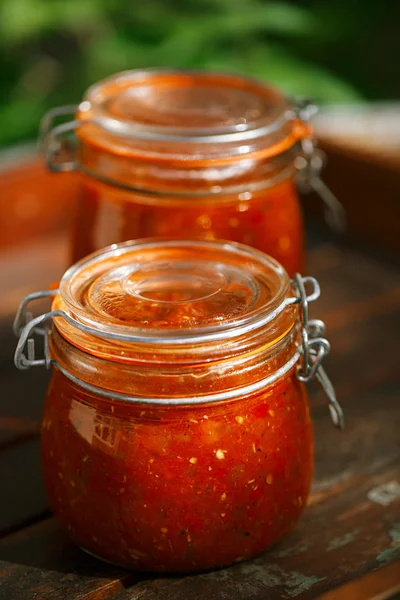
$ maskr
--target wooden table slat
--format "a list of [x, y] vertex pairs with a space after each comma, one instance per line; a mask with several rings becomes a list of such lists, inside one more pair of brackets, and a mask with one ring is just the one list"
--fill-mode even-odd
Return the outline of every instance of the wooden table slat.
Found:
[[4, 534], [21, 526], [37, 519], [48, 512], [48, 505], [41, 476], [39, 438], [24, 441], [7, 447], [0, 452], [1, 509], [0, 514], [0, 535]]
[[336, 588], [322, 595], [319, 600], [394, 600], [394, 595], [399, 599], [400, 587], [400, 560], [367, 574], [355, 581], [350, 582], [339, 588]]
[[0, 540], [0, 600], [104, 600], [139, 579], [137, 575], [105, 564], [84, 553], [70, 542], [61, 532], [53, 517]]

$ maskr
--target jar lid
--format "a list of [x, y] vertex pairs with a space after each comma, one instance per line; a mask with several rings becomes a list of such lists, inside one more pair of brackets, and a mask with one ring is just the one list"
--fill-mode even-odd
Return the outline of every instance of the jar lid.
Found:
[[[271, 341], [276, 340], [278, 328], [281, 333], [283, 323], [277, 324], [277, 317], [282, 315], [291, 294], [290, 280], [282, 266], [275, 260], [249, 247], [228, 242], [158, 240], [124, 242], [93, 254], [71, 267], [62, 278], [58, 294], [53, 303], [53, 310], [63, 310], [78, 326], [78, 330], [64, 319], [56, 318], [56, 326], [60, 333], [72, 343], [94, 354], [123, 354], [133, 347], [146, 346], [171, 348], [185, 347], [209, 349], [217, 343], [220, 349], [225, 345], [260, 335], [260, 330]], [[293, 327], [294, 317], [285, 311], [285, 331]], [[264, 327], [273, 321], [274, 327]], [[291, 305], [289, 313], [295, 309]]]
[[107, 144], [113, 144], [113, 150], [126, 154], [136, 152], [167, 157], [204, 157], [242, 156], [276, 144], [290, 147], [309, 130], [298, 118], [293, 104], [277, 89], [259, 81], [237, 75], [197, 71], [147, 70], [134, 70], [124, 72], [103, 80], [89, 88], [79, 108], [78, 119], [82, 122], [77, 132], [79, 138], [107, 149]]

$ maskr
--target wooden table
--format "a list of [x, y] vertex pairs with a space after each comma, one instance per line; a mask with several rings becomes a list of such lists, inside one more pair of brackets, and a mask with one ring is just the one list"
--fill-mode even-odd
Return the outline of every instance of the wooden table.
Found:
[[400, 282], [398, 268], [370, 254], [329, 241], [320, 241], [317, 234], [309, 258], [309, 272], [318, 277], [323, 291], [321, 300], [316, 303], [313, 315], [325, 319], [333, 351], [325, 363], [345, 412], [345, 432], [339, 432], [332, 426], [324, 397], [313, 384], [310, 389], [316, 439], [316, 468], [314, 485], [306, 512], [293, 533], [272, 550], [254, 560], [217, 572], [180, 578], [151, 577], [114, 568], [89, 557], [69, 542], [49, 513], [41, 479], [39, 455], [39, 420], [48, 374], [40, 368], [21, 373], [13, 367], [12, 357], [15, 341], [10, 331], [11, 317], [17, 302], [25, 294], [45, 286], [62, 272], [66, 261], [65, 241], [62, 236], [44, 238], [18, 250], [0, 254], [0, 291], [2, 299], [0, 389], [0, 600], [266, 600], [319, 597], [360, 600], [394, 598], [400, 590], [400, 419], [399, 391]]

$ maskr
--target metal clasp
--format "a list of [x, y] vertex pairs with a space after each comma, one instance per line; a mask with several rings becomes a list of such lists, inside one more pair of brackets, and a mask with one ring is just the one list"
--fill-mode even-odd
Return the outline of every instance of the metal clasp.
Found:
[[[75, 132], [76, 128], [81, 124], [78, 120], [69, 121], [58, 125], [54, 125], [57, 118], [73, 115], [75, 116], [78, 109], [78, 105], [67, 105], [60, 107], [54, 108], [47, 112], [41, 121], [39, 138], [41, 148], [44, 154], [46, 162], [50, 171], [55, 172], [70, 172], [78, 169], [78, 162], [76, 156], [76, 139], [72, 139], [68, 134]], [[68, 157], [63, 159], [63, 155]]]
[[[325, 163], [326, 159], [325, 153], [317, 147], [317, 140], [313, 137], [308, 137], [300, 141], [302, 152], [295, 160], [295, 164], [298, 174], [298, 184], [302, 192], [315, 191], [322, 200], [325, 208], [324, 212], [326, 221], [332, 230], [342, 234], [345, 231], [347, 223], [346, 213], [343, 206], [337, 198], [321, 178], [321, 172]], [[317, 111], [317, 107], [311, 102], [307, 100], [295, 101], [294, 111], [297, 117], [307, 124]]]
[[[49, 369], [51, 362], [48, 340], [49, 334], [49, 325], [54, 316], [60, 316], [64, 313], [60, 311], [53, 311], [46, 313], [34, 318], [31, 312], [27, 310], [30, 304], [34, 301], [51, 297], [57, 294], [58, 290], [48, 290], [30, 294], [24, 298], [19, 307], [13, 325], [13, 331], [19, 337], [14, 357], [14, 362], [17, 368], [21, 370], [25, 370], [34, 366], [44, 366]], [[43, 337], [43, 357], [37, 359], [36, 352], [36, 336]]]
[[[299, 274], [296, 274], [292, 284], [296, 292], [296, 299], [294, 303], [300, 304], [301, 334], [301, 353], [300, 364], [298, 365], [297, 376], [300, 381], [307, 383], [316, 379], [328, 398], [328, 404], [332, 420], [335, 425], [341, 429], [344, 427], [344, 417], [342, 408], [336, 398], [335, 391], [331, 382], [322, 365], [323, 360], [330, 350], [330, 345], [328, 341], [325, 337], [325, 324], [320, 320], [309, 320], [308, 304], [316, 300], [320, 295], [320, 288], [316, 279], [312, 277], [303, 277]], [[312, 286], [312, 291], [307, 295], [306, 288], [307, 284]]]

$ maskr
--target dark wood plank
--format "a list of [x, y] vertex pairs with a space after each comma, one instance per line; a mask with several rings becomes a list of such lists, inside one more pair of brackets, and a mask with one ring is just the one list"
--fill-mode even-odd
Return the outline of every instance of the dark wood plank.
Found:
[[54, 519], [49, 519], [0, 540], [0, 600], [103, 600], [132, 584], [138, 579], [137, 575], [105, 564], [87, 555], [71, 543], [67, 539], [60, 531]]
[[19, 372], [12, 363], [9, 368], [4, 372], [0, 372], [0, 383], [1, 387], [0, 404], [0, 415], [6, 417], [36, 420], [41, 418], [43, 404], [50, 375], [50, 371], [47, 371], [43, 368], [35, 368], [25, 372]]
[[48, 506], [43, 485], [40, 468], [40, 453], [39, 442], [37, 438], [13, 445], [2, 450], [0, 454], [1, 507], [0, 514], [0, 536], [19, 527], [24, 524], [37, 519], [48, 512]]
[[[347, 148], [341, 147], [326, 141], [322, 145], [327, 154], [327, 165], [323, 172], [323, 179], [339, 199], [345, 208], [347, 216], [348, 227], [346, 235], [350, 238], [354, 237], [390, 251], [398, 251], [400, 247], [399, 225], [400, 219], [400, 204], [398, 200], [400, 193], [400, 165], [397, 157], [396, 161], [389, 161], [388, 156], [381, 153], [371, 155]], [[323, 219], [323, 206], [321, 200], [315, 196], [304, 197], [304, 207], [306, 212]]]
[[356, 600], [394, 600], [395, 594], [398, 598], [398, 592], [400, 592], [400, 560], [393, 563], [368, 574], [357, 580], [335, 589], [322, 595], [321, 600]]
[[311, 251], [308, 257], [307, 272], [317, 278], [321, 286], [321, 297], [312, 305], [314, 312], [322, 312], [330, 327], [338, 327], [351, 321], [355, 317], [360, 321], [365, 315], [378, 314], [384, 309], [388, 302], [393, 307], [395, 305], [400, 284], [400, 271], [397, 265], [393, 265], [370, 253], [368, 254], [332, 243], [326, 243], [318, 246]]
[[313, 488], [314, 494], [321, 493], [323, 497], [337, 486], [342, 487], [354, 482], [353, 478], [359, 474], [363, 476], [380, 468], [384, 468], [387, 463], [396, 459], [400, 462], [400, 414], [399, 395], [400, 385], [394, 381], [348, 399], [345, 404], [345, 431], [339, 432], [333, 427], [329, 419], [325, 405], [313, 411], [315, 442], [315, 480]]
[[4, 417], [0, 416], [0, 452], [6, 447], [33, 437], [36, 437], [39, 433], [40, 426], [38, 421], [34, 420], [21, 419], [13, 417]]
[[[399, 381], [398, 354], [396, 337], [392, 333], [400, 328], [400, 313], [393, 312], [388, 314], [372, 318], [337, 331], [327, 333], [332, 347], [329, 356], [325, 358], [324, 365], [335, 386], [337, 396], [345, 410], [347, 407], [347, 403], [362, 393], [366, 393], [387, 383]], [[315, 408], [322, 404], [326, 404], [325, 396], [319, 390], [314, 382], [308, 386], [311, 397], [311, 405]]]

